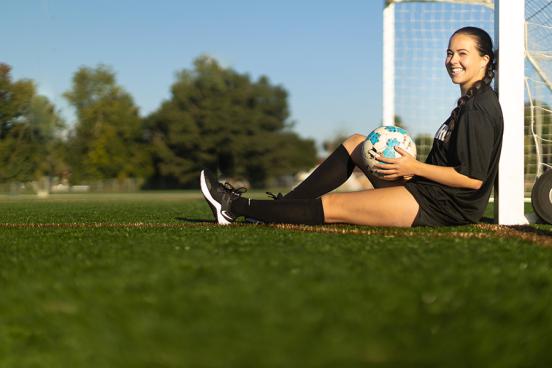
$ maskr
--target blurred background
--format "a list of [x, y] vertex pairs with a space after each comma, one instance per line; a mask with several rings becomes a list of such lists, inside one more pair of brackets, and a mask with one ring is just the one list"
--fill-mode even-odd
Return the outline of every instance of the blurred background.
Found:
[[[494, 36], [494, 4], [493, 0], [400, 1], [388, 0], [333, 2], [281, 0], [277, 2], [207, 0], [202, 2], [163, 0], [157, 2], [38, 0], [3, 2], [0, 20], [0, 193], [36, 192], [124, 191], [197, 188], [197, 172], [206, 167], [216, 171], [223, 179], [252, 188], [288, 187], [301, 178], [351, 133], [367, 134], [382, 123], [383, 43], [384, 31], [393, 51], [394, 123], [408, 129], [416, 142], [420, 159], [426, 159], [434, 133], [455, 106], [460, 89], [451, 84], [443, 64], [449, 35], [461, 26], [472, 25], [484, 28]], [[526, 0], [526, 69], [525, 160], [526, 190], [528, 194], [536, 177], [552, 164], [552, 99], [550, 80], [552, 73], [552, 2], [548, 0]], [[393, 7], [393, 22], [384, 30], [384, 10]]]
[[310, 169], [343, 137], [354, 132], [367, 133], [381, 122], [381, 16], [383, 2], [350, 1], [346, 7], [337, 2], [289, 1], [262, 3], [248, 0], [195, 2], [164, 0], [156, 2], [106, 1], [84, 2], [37, 0], [4, 2], [0, 15], [0, 85], [3, 102], [0, 107], [0, 191], [17, 192], [23, 187], [36, 191], [130, 190], [147, 189], [196, 188], [198, 171], [205, 166], [218, 171], [220, 175], [256, 187], [288, 185], [296, 173]]

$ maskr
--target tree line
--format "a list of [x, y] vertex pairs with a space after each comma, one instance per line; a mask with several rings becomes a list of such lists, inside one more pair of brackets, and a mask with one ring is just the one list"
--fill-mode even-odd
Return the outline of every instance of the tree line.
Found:
[[[265, 75], [253, 81], [248, 74], [241, 74], [230, 68], [224, 68], [213, 58], [203, 55], [194, 61], [193, 68], [179, 71], [170, 89], [170, 97], [148, 116], [142, 117], [130, 93], [117, 83], [115, 74], [109, 66], [81, 67], [73, 75], [71, 87], [63, 96], [76, 111], [76, 122], [70, 126], [61, 118], [59, 111], [47, 97], [39, 95], [35, 83], [30, 80], [12, 80], [10, 66], [0, 63], [0, 182], [28, 182], [44, 177], [66, 178], [72, 185], [108, 179], [142, 178], [147, 188], [197, 188], [197, 174], [203, 168], [209, 168], [224, 177], [248, 181], [252, 186], [262, 187], [271, 179], [311, 168], [317, 161], [315, 141], [301, 137], [294, 132], [289, 112], [287, 91], [281, 86], [273, 85]], [[536, 173], [536, 154], [530, 131], [531, 104], [526, 103], [525, 123], [526, 137], [526, 173]], [[433, 141], [433, 135], [421, 134], [414, 138], [418, 151], [418, 159], [425, 160]], [[542, 137], [550, 137], [552, 122], [550, 114], [542, 114], [537, 117], [537, 133]], [[552, 156], [552, 145], [545, 141], [540, 150], [544, 158]], [[344, 137], [336, 137], [323, 144], [331, 148], [340, 143]], [[402, 119], [396, 116], [395, 125], [404, 126]], [[536, 101], [537, 105], [549, 110], [548, 105]]]
[[115, 74], [109, 66], [81, 67], [73, 75], [71, 87], [63, 96], [76, 112], [76, 122], [70, 126], [63, 120], [58, 109], [44, 96], [38, 95], [35, 83], [30, 80], [12, 80], [10, 65], [0, 64], [0, 181], [30, 181], [43, 177], [66, 177], [72, 183], [85, 183], [90, 180], [143, 178], [147, 188], [188, 188], [197, 186], [197, 175], [202, 168], [209, 168], [228, 178], [246, 180], [254, 186], [264, 186], [269, 179], [289, 174], [312, 167], [316, 161], [316, 149], [314, 140], [301, 138], [293, 129], [288, 104], [288, 92], [281, 86], [273, 85], [265, 75], [253, 81], [250, 76], [222, 66], [213, 58], [203, 55], [194, 61], [193, 68], [179, 71], [170, 89], [171, 95], [152, 113], [142, 118], [130, 93], [117, 83]]

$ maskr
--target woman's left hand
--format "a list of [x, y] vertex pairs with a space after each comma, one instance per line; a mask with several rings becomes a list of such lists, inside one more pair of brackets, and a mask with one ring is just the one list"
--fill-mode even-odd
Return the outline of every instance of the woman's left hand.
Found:
[[377, 156], [376, 159], [384, 163], [380, 164], [376, 164], [375, 168], [379, 174], [383, 175], [383, 179], [388, 180], [395, 180], [401, 178], [409, 179], [416, 174], [416, 169], [419, 163], [415, 158], [406, 151], [395, 145], [395, 149], [401, 156], [397, 158], [387, 158], [383, 156]]

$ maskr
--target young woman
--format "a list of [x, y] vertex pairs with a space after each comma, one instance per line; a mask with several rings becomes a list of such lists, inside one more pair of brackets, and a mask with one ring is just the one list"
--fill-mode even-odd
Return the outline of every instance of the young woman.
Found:
[[445, 63], [446, 68], [453, 83], [460, 86], [461, 96], [455, 109], [436, 133], [432, 148], [425, 163], [418, 161], [400, 148], [395, 148], [402, 157], [393, 159], [378, 157], [382, 163], [376, 168], [385, 180], [375, 181], [373, 175], [369, 177], [375, 186], [373, 190], [343, 193], [329, 193], [350, 177], [355, 166], [363, 167], [360, 157], [360, 146], [366, 137], [356, 134], [346, 140], [304, 181], [288, 194], [273, 200], [251, 200], [241, 196], [243, 190], [236, 190], [227, 184], [221, 185], [209, 170], [202, 170], [200, 180], [202, 192], [219, 224], [229, 224], [241, 215], [268, 223], [289, 223], [313, 225], [327, 223], [346, 223], [379, 226], [436, 226], [468, 224], [478, 222], [486, 207], [497, 172], [503, 132], [503, 117], [497, 97], [490, 84], [494, 76], [495, 63], [491, 37], [483, 30], [473, 27], [465, 27], [454, 32], [449, 41]]

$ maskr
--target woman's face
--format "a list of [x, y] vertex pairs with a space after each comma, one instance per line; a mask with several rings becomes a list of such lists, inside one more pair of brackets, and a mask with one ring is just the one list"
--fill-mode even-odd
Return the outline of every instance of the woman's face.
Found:
[[486, 67], [489, 61], [489, 55], [480, 56], [479, 52], [476, 47], [476, 40], [471, 36], [463, 34], [457, 34], [450, 38], [445, 65], [451, 79], [454, 84], [459, 84], [461, 88], [462, 94], [465, 94], [470, 87], [476, 82], [483, 79], [485, 75]]

